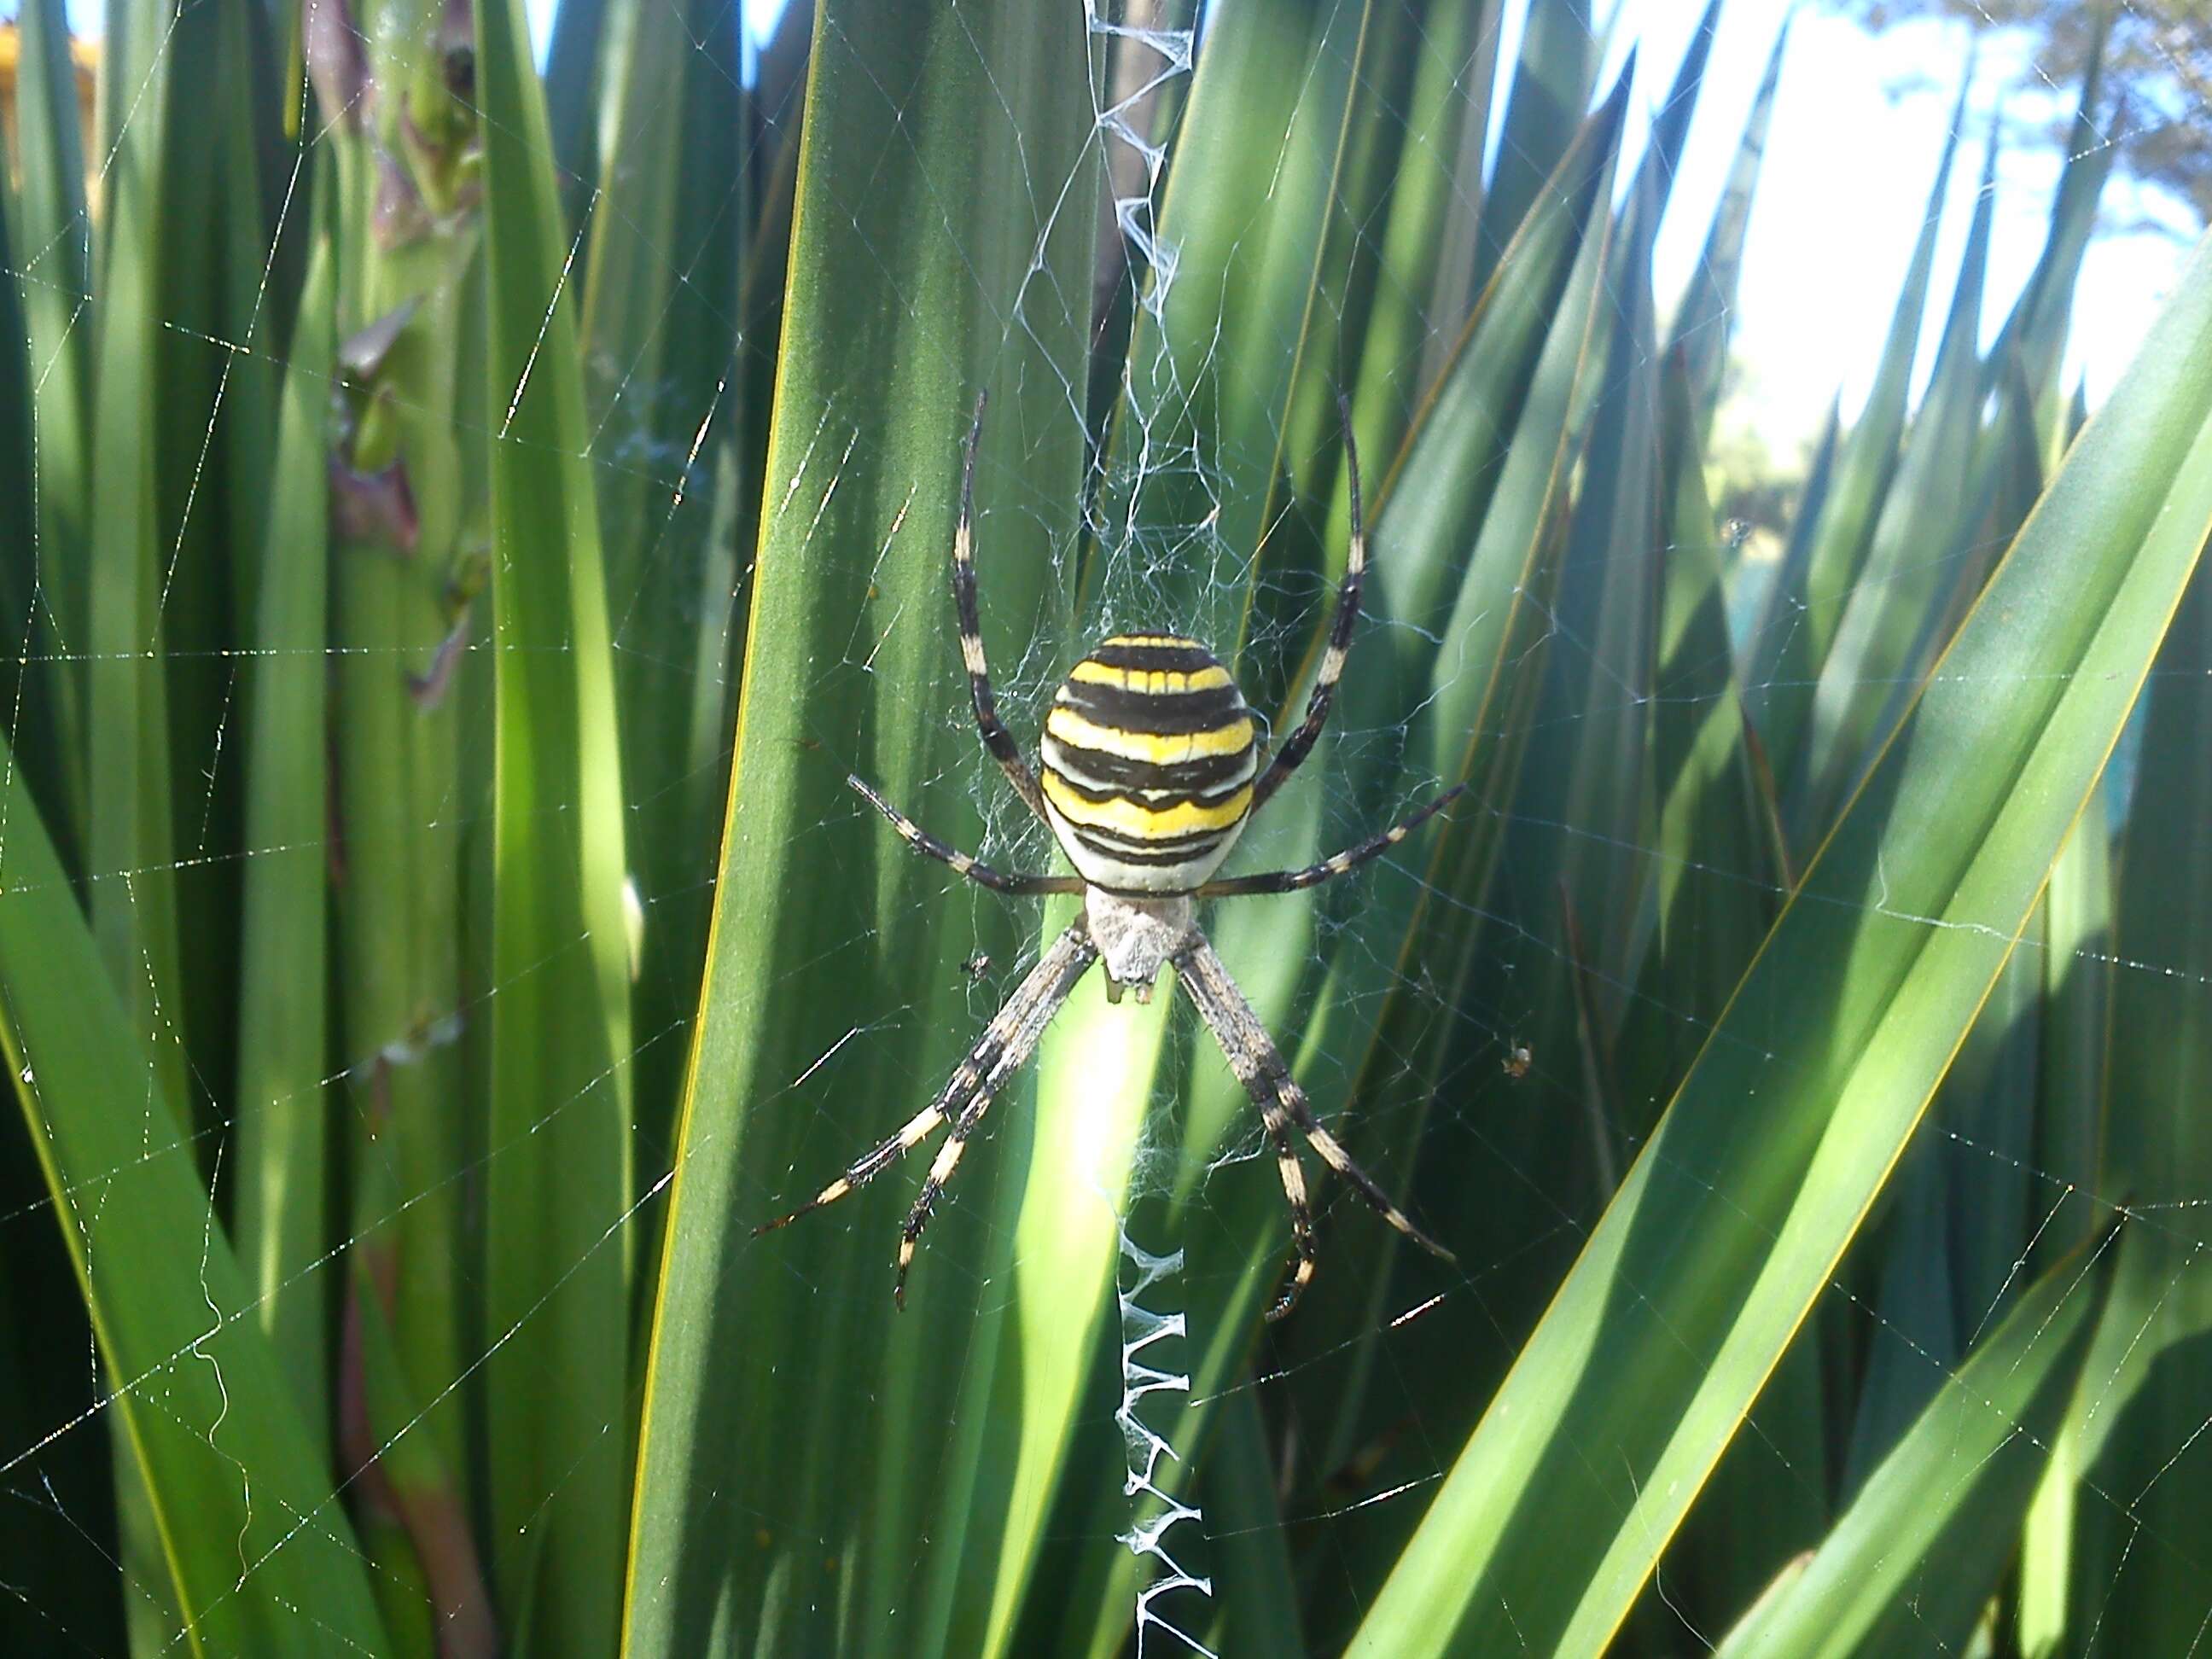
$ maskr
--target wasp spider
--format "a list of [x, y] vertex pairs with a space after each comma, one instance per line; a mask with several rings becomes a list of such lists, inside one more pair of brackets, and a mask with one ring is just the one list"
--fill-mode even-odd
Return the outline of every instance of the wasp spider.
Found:
[[984, 405], [980, 398], [967, 442], [951, 571], [962, 650], [981, 739], [1026, 805], [1044, 822], [1077, 873], [1073, 878], [1000, 872], [930, 836], [857, 775], [848, 781], [914, 848], [989, 890], [1015, 895], [1081, 894], [1078, 919], [1046, 950], [931, 1103], [799, 1209], [757, 1230], [763, 1233], [846, 1196], [949, 1122], [951, 1126], [904, 1224], [894, 1290], [900, 1306], [919, 1237], [990, 1103], [1033, 1051], [1048, 1023], [1089, 968], [1103, 958], [1109, 1001], [1128, 990], [1145, 1003], [1162, 969], [1170, 965], [1258, 1109], [1274, 1148], [1292, 1224], [1296, 1260], [1268, 1317], [1286, 1314], [1315, 1273], [1314, 1221], [1292, 1128], [1391, 1226], [1438, 1257], [1453, 1258], [1406, 1217], [1315, 1116], [1278, 1048], [1194, 921], [1199, 899], [1301, 890], [1346, 872], [1393, 847], [1461, 793], [1448, 789], [1399, 824], [1306, 868], [1211, 880], [1247, 823], [1310, 753], [1325, 722], [1358, 614], [1365, 560], [1358, 467], [1347, 415], [1345, 424], [1351, 523], [1348, 556], [1328, 639], [1302, 724], [1262, 767], [1255, 720], [1227, 670], [1198, 641], [1169, 633], [1114, 635], [1077, 664], [1055, 696], [1042, 732], [1041, 776], [1032, 771], [997, 712], [980, 632], [972, 535], [973, 474]]

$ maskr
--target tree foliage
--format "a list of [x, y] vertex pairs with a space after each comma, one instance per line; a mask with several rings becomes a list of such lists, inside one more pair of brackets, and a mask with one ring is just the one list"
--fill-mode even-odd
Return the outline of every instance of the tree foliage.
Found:
[[1877, 32], [1921, 19], [1960, 19], [2018, 54], [2005, 58], [2027, 106], [2045, 117], [2053, 142], [2069, 146], [2073, 98], [2103, 37], [2103, 74], [2108, 92], [2102, 131], [2119, 150], [2119, 171], [2169, 198], [2173, 210], [2164, 212], [2136, 191], [2136, 217], [2143, 222], [2191, 232], [2212, 219], [2212, 0], [2125, 0], [2125, 3], [2085, 5], [2079, 0], [1832, 0], [1835, 9]]

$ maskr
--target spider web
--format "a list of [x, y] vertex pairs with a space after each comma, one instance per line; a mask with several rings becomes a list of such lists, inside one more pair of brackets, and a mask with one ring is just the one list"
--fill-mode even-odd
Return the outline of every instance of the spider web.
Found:
[[[1316, 1100], [1340, 1107], [1358, 1085], [1356, 1153], [1413, 1197], [1418, 1218], [1450, 1203], [1443, 1172], [1504, 1194], [1455, 1273], [1399, 1267], [1357, 1237], [1381, 1224], [1322, 1176], [1323, 1276], [1306, 1322], [1270, 1330], [1250, 1364], [1189, 1407], [1250, 1409], [1273, 1463], [1275, 1490], [1252, 1495], [1153, 1481], [1183, 1444], [1181, 1401], [1206, 1337], [1174, 1303], [1186, 1291], [1217, 1292], [1240, 1269], [1243, 1241], [1222, 1237], [1252, 1212], [1239, 1194], [1269, 1189], [1273, 1149], [1255, 1121], [1195, 1158], [1182, 1139], [1186, 1095], [1213, 1062], [1186, 1023], [1170, 1024], [1127, 1169], [1101, 1167], [1100, 1196], [1115, 1212], [1124, 1267], [1117, 1303], [1121, 1367], [1100, 1378], [1117, 1420], [1085, 1421], [1082, 1431], [1128, 1463], [1124, 1496], [1150, 1490], [1167, 1505], [1112, 1511], [1106, 1490], [1054, 1547], [1077, 1562], [1134, 1550], [1143, 1558], [1127, 1623], [1137, 1650], [1238, 1653], [1240, 1611], [1273, 1589], [1258, 1564], [1280, 1557], [1293, 1566], [1291, 1588], [1317, 1650], [1341, 1643], [1648, 1130], [1662, 1100], [1623, 1100], [1593, 1087], [1583, 1054], [1530, 1036], [1556, 1022], [1558, 988], [1589, 959], [1547, 887], [1511, 878], [1597, 853], [1631, 865], [1678, 857], [1650, 828], [1624, 836], [1613, 816], [1565, 794], [1548, 805], [1521, 794], [1502, 808], [1503, 878], [1475, 901], [1485, 942], [1482, 966], [1458, 981], [1374, 925], [1392, 892], [1468, 907], [1396, 854], [1312, 904], [1310, 923], [1285, 933], [1256, 907], [1216, 937], [1241, 981], [1261, 1006], [1293, 1011], [1278, 1033]], [[1148, 8], [1088, 9], [1098, 82], [1085, 91], [1095, 112], [1096, 201], [1066, 179], [1035, 179], [1042, 223], [1096, 208], [1103, 225], [1096, 293], [1063, 292], [1048, 276], [1000, 320], [1011, 354], [1044, 310], [1108, 315], [1119, 294], [1133, 343], [1117, 385], [1063, 384], [1065, 419], [1105, 440], [1091, 446], [1079, 535], [1052, 543], [1057, 574], [1079, 597], [1076, 635], [1177, 627], [1234, 651], [1257, 706], [1279, 717], [1301, 691], [1300, 663], [1328, 599], [1328, 572], [1302, 509], [1272, 494], [1249, 499], [1242, 480], [1277, 471], [1334, 476], [1334, 422], [1237, 430], [1219, 412], [1222, 384], [1346, 325], [1326, 294], [1315, 313], [1268, 319], [1259, 338], [1218, 337], [1195, 357], [1166, 348], [1168, 308], [1192, 300], [1166, 203], [1178, 158], [1170, 148], [1202, 27], [1152, 27]], [[2159, 1321], [2184, 1320], [2212, 1293], [2203, 1222], [2212, 1189], [2148, 1195], [2106, 1185], [2094, 1146], [2045, 1145], [1996, 1107], [2032, 1080], [2038, 1060], [1999, 1045], [1978, 1097], [1937, 1108], [1893, 1183], [1900, 1201], [1844, 1265], [1813, 1323], [1851, 1376], [1905, 1378], [1887, 1396], [1929, 1398], [1955, 1378], [1972, 1342], [2010, 1306], [2027, 1273], [2030, 1248], [2122, 1217], [2160, 1243], [2165, 1267], [2149, 1300]], [[0, 1421], [0, 1597], [18, 1650], [118, 1652], [128, 1644], [118, 1608], [88, 1595], [88, 1561], [124, 1579], [133, 1613], [157, 1621], [164, 1592], [135, 1577], [112, 1495], [101, 1477], [123, 1437], [114, 1431], [118, 1383], [100, 1365], [66, 1259], [60, 1254], [52, 1201], [17, 1146], [0, 1231], [11, 1348]], [[662, 578], [690, 538], [732, 514], [732, 483], [702, 475], [731, 403], [609, 418], [585, 457], [610, 481], [643, 479], [669, 503], [651, 556], [611, 595], [615, 653], [631, 665], [693, 672], [661, 655], [672, 623], [702, 621]], [[1325, 850], [1355, 838], [1447, 780], [1423, 767], [1415, 741], [1424, 711], [1354, 696], [1363, 671], [1418, 624], [1370, 620], [1308, 800]], [[838, 1068], [888, 1033], [963, 1002], [979, 1030], [1026, 963], [988, 958], [1000, 935], [963, 890], [950, 902], [957, 927], [973, 927], [965, 984], [856, 1012], [780, 1103], [808, 1115], [817, 1162], [858, 1152], [913, 1109], [872, 1098], [839, 1098]], [[1544, 600], [1543, 650], [1530, 650], [1500, 706], [1521, 695], [1543, 710], [1540, 739], [1564, 748], [1616, 732], [1651, 690], [1642, 644], [1585, 633], [1571, 593]], [[240, 750], [231, 693], [251, 659], [234, 645], [199, 654], [224, 689], [212, 724], [185, 734], [176, 767], [206, 776], [200, 822], [177, 825], [179, 858], [167, 870], [89, 869], [87, 884], [166, 875], [186, 884], [234, 882], [257, 860], [328, 855], [327, 848], [250, 848], [234, 839]], [[2175, 1545], [2159, 1529], [2148, 1499], [2203, 1480], [2212, 1408], [2112, 1431], [2125, 1453], [2087, 1474], [2073, 1501], [2121, 1516], [2126, 1548], [2091, 1570], [2124, 1606], [2131, 1571]], [[1848, 1445], [1806, 1452], [1772, 1393], [1753, 1412], [1720, 1478], [1829, 1513], [1906, 1424], [1862, 1416]], [[2032, 936], [2006, 972], [2019, 996], [2073, 966], [2107, 972], [2141, 1006], [2163, 1009], [2163, 1024], [2199, 1027], [2212, 1014], [2212, 969], [2181, 943], [2148, 957], [2110, 940], [2065, 944], [2057, 960]], [[1939, 1214], [2008, 1203], [2026, 1220], [2014, 1270], [1990, 1283], [1960, 1280], [1957, 1305], [1930, 1308], [1893, 1265], [1906, 1253], [1878, 1246]], [[234, 1212], [224, 1177], [241, 1115], [184, 1048], [191, 1002], [163, 1012], [151, 1042], [192, 1072], [194, 1132], [173, 1146], [149, 1129], [144, 1158], [192, 1156], [210, 1193], [203, 1237], [178, 1248], [204, 1251]], [[1668, 1652], [1718, 1641], [1736, 1607], [1717, 1606], [1688, 1543], [1711, 1547], [1696, 1512], [1624, 1640]], [[198, 355], [211, 446], [247, 378], [285, 365], [273, 319], [247, 339], [210, 336], [197, 318], [152, 319], [176, 349]], [[973, 805], [985, 833], [977, 852], [1003, 866], [1042, 867], [1050, 853], [979, 754], [937, 781]], [[459, 1005], [335, 1067], [321, 1086], [334, 1100], [377, 1063], [407, 1065], [459, 1041], [505, 987], [474, 988]], [[1324, 1042], [1299, 1040], [1318, 1002], [1321, 964], [1343, 964], [1354, 1019], [1390, 1005], [1379, 1056], [1358, 1075]], [[1736, 650], [1747, 663], [1799, 623], [1760, 608], [1776, 525], [1739, 521]], [[1010, 720], [1022, 733], [1067, 667], [1066, 642], [1041, 629], [1035, 642], [994, 664]], [[1410, 401], [1433, 380], [1466, 318], [1458, 304], [1416, 296], [1421, 326], [1387, 375]], [[1687, 1058], [1710, 1033], [1710, 1016], [1639, 979], [1616, 978], [1599, 997], [1625, 1005]], [[1521, 22], [1512, 9], [1461, 68], [1492, 70], [1490, 138], [1504, 132]], [[979, 1231], [952, 1193], [919, 1271], [974, 1276]], [[1328, 27], [1299, 102], [1326, 106], [1325, 80], [1353, 81], [1354, 7]], [[592, 1250], [654, 1243], [669, 1176], [641, 1178], [632, 1205]], [[1647, 141], [1656, 92], [1680, 40], [1653, 21], [1623, 176]], [[507, 1150], [500, 1144], [458, 1151], [427, 1182], [392, 1195], [401, 1211], [446, 1189], [465, 1189]], [[1273, 175], [1285, 193], [1333, 162], [1334, 130], [1292, 130]], [[641, 1075], [670, 1066], [689, 1040], [682, 1012], [641, 1028], [622, 1065]], [[649, 815], [701, 776], [690, 758], [626, 776], [628, 805]], [[1778, 904], [1787, 890], [1765, 871], [1700, 856], [1682, 874], [1692, 884], [1768, 894]], [[1052, 520], [1014, 477], [987, 476], [982, 526]], [[767, 105], [745, 163], [762, 173], [796, 118], [795, 86]], [[2087, 1374], [2121, 1409], [2119, 1380], [2149, 1326], [2092, 1353]], [[961, 753], [970, 720], [949, 666], [933, 753]], [[826, 1224], [876, 1237], [902, 1198], [856, 1200]], [[514, 1331], [475, 1332], [447, 1391], [459, 1396]], [[1698, 245], [1712, 202], [1677, 199], [1658, 244]], [[54, 247], [12, 249], [18, 283], [54, 286], [66, 262]], [[2124, 754], [2108, 792], [2112, 833], [2155, 779], [2137, 778]], [[865, 423], [816, 434], [829, 472], [874, 441]], [[308, 1274], [343, 1273], [376, 1229], [348, 1227]], [[822, 1280], [812, 1286], [826, 1306], [879, 1303], [881, 1284]], [[1692, 143], [1726, 147], [1734, 115], [1711, 92]], [[869, 618], [830, 675], [866, 670], [884, 640]], [[756, 1177], [763, 1215], [812, 1170], [762, 1170]], [[208, 579], [179, 560], [164, 607], [185, 616]], [[53, 714], [18, 695], [7, 716], [12, 749]], [[619, 176], [589, 186], [586, 213], [625, 219]], [[2087, 1644], [2100, 1651], [2139, 1651], [2100, 1607]], [[1745, 281], [1782, 285], [1784, 256], [1757, 242]], [[700, 246], [653, 246], [645, 262], [664, 274], [688, 272]], [[185, 492], [178, 547], [222, 504]], [[578, 1465], [621, 1445], [628, 1421], [608, 1421], [597, 1442], [568, 1449]], [[949, 617], [901, 615], [890, 623], [951, 647]], [[2053, 187], [2024, 157], [2002, 175], [2000, 193]], [[1626, 319], [1641, 301], [1601, 287], [1595, 329]], [[629, 365], [595, 365], [612, 408], [635, 389]], [[758, 370], [773, 344], [745, 338], [726, 380]], [[819, 731], [827, 764], [860, 752], [860, 733]], [[763, 1528], [805, 1534], [812, 1517], [771, 1510], [751, 1517]], [[161, 1379], [120, 1380], [131, 1398], [161, 1410]], [[1962, 172], [1945, 221], [1962, 235], [1971, 173]], [[1145, 1231], [1182, 1204], [1194, 1237]], [[1752, 678], [1741, 687], [1753, 709], [1789, 684]], [[441, 1403], [442, 1395], [378, 1449], [388, 1455]], [[939, 1078], [918, 1061], [907, 1080], [917, 1103]], [[225, 1458], [225, 1420], [190, 1426]], [[1985, 545], [1945, 551], [1948, 568], [1988, 558]], [[792, 1643], [827, 1642], [836, 1608]], [[878, 559], [914, 556], [890, 525]], [[471, 827], [468, 802], [425, 837]], [[66, 1194], [70, 1206], [99, 1206], [106, 1183]], [[461, 770], [489, 776], [491, 757], [467, 754]], [[1913, 1249], [1958, 1249], [1957, 1238], [1912, 1239]], [[1266, 234], [1265, 204], [1249, 204], [1255, 239]], [[645, 914], [672, 898], [668, 888], [641, 895]], [[2001, 319], [2011, 296], [1993, 293], [1984, 316]], [[1926, 51], [1954, 54], [1957, 38], [1936, 35]], [[1907, 105], [1899, 119], [1925, 120], [1929, 100]], [[1735, 17], [1723, 29], [1763, 30], [1765, 21]], [[185, 1635], [163, 1630], [154, 1645], [181, 1648]], [[118, 97], [116, 131], [139, 118]], [[471, 434], [485, 445], [513, 441], [495, 428]], [[1503, 249], [1468, 247], [1465, 259], [1501, 258]], [[241, 1559], [241, 1586], [266, 1564]], [[1608, 82], [1626, 36], [1607, 46]]]

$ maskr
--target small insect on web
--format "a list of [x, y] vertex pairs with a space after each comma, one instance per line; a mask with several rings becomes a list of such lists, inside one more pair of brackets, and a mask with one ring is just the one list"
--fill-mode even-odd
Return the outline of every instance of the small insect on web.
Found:
[[1073, 923], [1043, 952], [931, 1103], [799, 1209], [755, 1230], [764, 1234], [848, 1195], [949, 1122], [951, 1127], [904, 1222], [894, 1292], [900, 1307], [918, 1241], [991, 1102], [1031, 1054], [1054, 1015], [1092, 964], [1103, 959], [1109, 1000], [1148, 1001], [1161, 969], [1170, 966], [1258, 1109], [1274, 1148], [1292, 1225], [1296, 1259], [1268, 1318], [1286, 1314], [1313, 1275], [1316, 1260], [1311, 1209], [1292, 1128], [1392, 1227], [1447, 1262], [1455, 1258], [1411, 1222], [1316, 1119], [1279, 1049], [1195, 921], [1198, 900], [1297, 891], [1346, 873], [1395, 845], [1463, 792], [1464, 784], [1444, 790], [1405, 820], [1330, 858], [1300, 869], [1211, 880], [1247, 823], [1310, 754], [1327, 720], [1358, 617], [1366, 560], [1358, 465], [1347, 406], [1340, 397], [1351, 506], [1348, 554], [1327, 645], [1302, 723], [1261, 769], [1256, 723], [1230, 672], [1197, 641], [1164, 632], [1113, 635], [1077, 664], [1056, 694], [1042, 736], [1040, 778], [999, 717], [981, 636], [973, 543], [973, 479], [986, 399], [979, 396], [967, 441], [951, 570], [961, 647], [981, 740], [1024, 804], [1048, 826], [1076, 877], [1000, 872], [930, 836], [857, 775], [847, 781], [915, 848], [988, 890], [1012, 895], [1079, 894], [1085, 902]]

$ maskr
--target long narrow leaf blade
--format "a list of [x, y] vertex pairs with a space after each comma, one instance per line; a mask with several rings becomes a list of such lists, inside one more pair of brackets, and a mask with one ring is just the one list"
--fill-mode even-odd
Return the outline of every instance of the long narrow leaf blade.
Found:
[[325, 1337], [331, 1287], [323, 1276], [301, 1277], [327, 1249], [328, 1073], [327, 750], [327, 494], [329, 388], [336, 346], [331, 190], [318, 193], [314, 241], [282, 395], [275, 495], [270, 505], [249, 708], [246, 846], [262, 850], [245, 868], [239, 1021], [240, 1248], [260, 1308], [260, 1321], [292, 1376], [306, 1419], [319, 1431], [328, 1422]]
[[1735, 313], [1745, 242], [1773, 115], [1789, 31], [1786, 19], [1773, 45], [1702, 252], [1674, 317], [1668, 345], [1686, 354], [1698, 447], [1702, 451], [1711, 429]]
[[2212, 981], [2212, 869], [2202, 854], [2212, 781], [2212, 564], [2203, 564], [2167, 636], [2146, 699], [2141, 780], [2122, 842], [2113, 919], [2112, 1011], [2103, 1152], [2094, 1191], [2122, 1195], [2144, 1224], [2129, 1227], [2107, 1312], [2060, 1443], [2074, 1478], [2068, 1644], [2080, 1650], [2100, 1617], [2140, 1638], [2143, 1652], [2189, 1647], [2212, 1618], [2212, 1587], [2195, 1567], [2212, 1544], [2212, 1520], [2200, 1499], [2206, 1403], [2212, 1392], [2212, 1235], [2203, 1200], [2212, 1182], [2212, 1119], [2203, 1108], [2212, 1049], [2203, 988]]
[[1935, 1395], [1785, 1591], [1765, 1601], [1719, 1650], [1718, 1659], [1748, 1659], [1753, 1655], [1821, 1659], [1917, 1650], [1961, 1652], [2004, 1565], [2110, 1283], [2110, 1240], [2059, 1262], [2027, 1291], [1954, 1374], [1941, 1377]]
[[483, 109], [485, 251], [489, 296], [488, 374], [497, 747], [491, 1141], [487, 1199], [489, 1378], [500, 1407], [490, 1417], [492, 1522], [496, 1535], [528, 1540], [496, 1555], [507, 1617], [564, 1651], [605, 1652], [616, 1641], [623, 1531], [625, 1401], [630, 1157], [629, 958], [623, 902], [624, 820], [599, 533], [567, 265], [570, 243], [553, 173], [547, 119], [520, 0], [485, 0], [477, 8], [477, 90]]
[[[258, 1326], [257, 1302], [236, 1260], [153, 1058], [112, 983], [37, 810], [0, 744], [10, 859], [8, 890], [0, 896], [0, 1040], [100, 1345], [106, 1382], [94, 1409], [112, 1413], [117, 1456], [129, 1458], [143, 1486], [182, 1630], [167, 1634], [177, 1651], [322, 1655], [332, 1645], [378, 1653], [385, 1644], [362, 1559], [320, 1452], [305, 1428], [295, 1386]], [[37, 1455], [36, 1445], [11, 1452], [1, 1474]]]
[[1804, 882], [1366, 1619], [1354, 1651], [1413, 1655], [1553, 1644], [1591, 1651], [1607, 1640], [1863, 1218], [2005, 960], [2119, 731], [2212, 522], [2212, 244], [2206, 244], [2115, 398], [2096, 417]]
[[[797, 1204], [923, 1106], [984, 1024], [963, 959], [1018, 962], [1035, 912], [969, 890], [941, 865], [920, 860], [844, 787], [850, 769], [947, 841], [974, 848], [983, 828], [971, 798], [1006, 786], [974, 738], [947, 582], [963, 436], [979, 391], [992, 393], [975, 485], [982, 629], [1010, 722], [1030, 731], [1021, 665], [1051, 660], [1068, 611], [1070, 548], [1080, 506], [1086, 323], [1061, 301], [1089, 291], [1093, 216], [1061, 198], [1095, 180], [1084, 30], [1073, 8], [1040, 17], [1018, 0], [927, 13], [886, 0], [855, 0], [817, 12], [760, 541], [751, 578], [743, 685], [704, 988], [690, 1061], [643, 1405], [624, 1639], [633, 1655], [693, 1654], [728, 1640], [770, 1650], [984, 1651], [1004, 1629], [1049, 1515], [1070, 1399], [1087, 1376], [1100, 1287], [1048, 1283], [1070, 1176], [1047, 1151], [1022, 1179], [1031, 1130], [1025, 1085], [1009, 1087], [974, 1140], [921, 1249], [902, 1316], [890, 1297], [893, 1256], [919, 1172], [900, 1164], [841, 1204], [757, 1242], [752, 1229]], [[1046, 853], [1033, 836], [1005, 854], [1031, 868]], [[1145, 1101], [1126, 1105], [1125, 1143]]]

